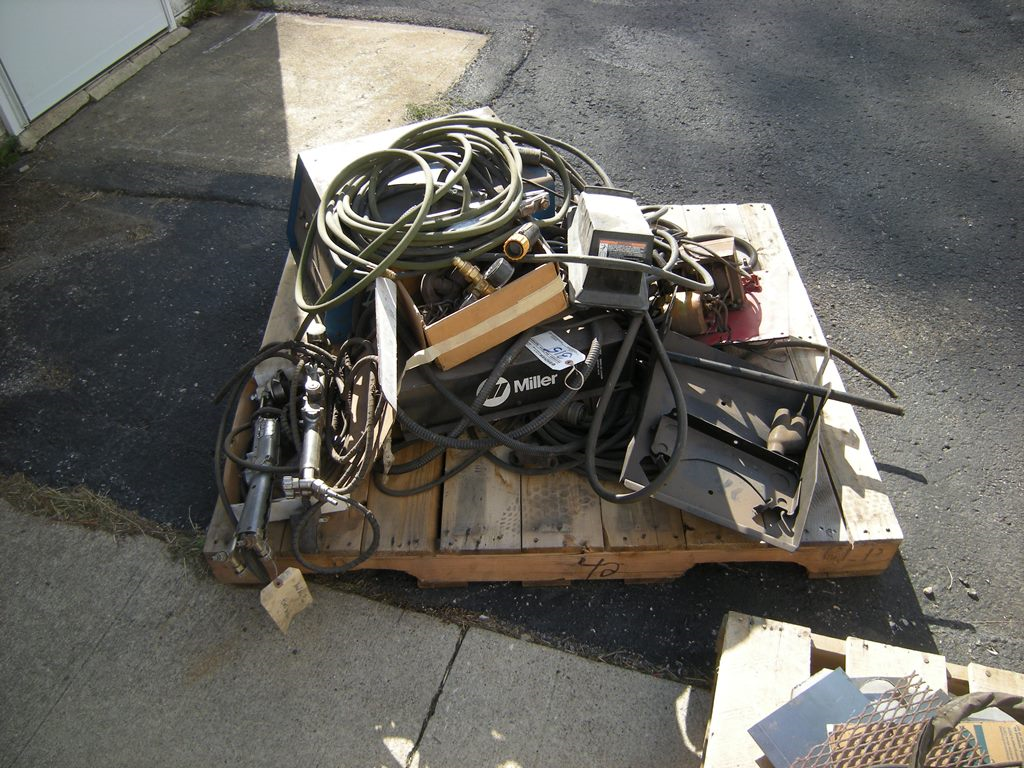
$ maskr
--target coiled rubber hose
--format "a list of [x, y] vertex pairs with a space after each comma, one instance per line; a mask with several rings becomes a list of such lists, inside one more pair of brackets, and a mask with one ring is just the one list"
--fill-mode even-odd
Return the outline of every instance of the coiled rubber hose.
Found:
[[[520, 212], [528, 186], [547, 190], [559, 201], [550, 217], [536, 219], [541, 227], [560, 224], [569, 210], [574, 192], [587, 185], [581, 173], [570, 165], [558, 150], [578, 158], [596, 175], [600, 184], [611, 185], [607, 176], [594, 161], [573, 146], [496, 120], [467, 116], [453, 116], [423, 123], [399, 138], [390, 148], [364, 155], [343, 168], [325, 188], [314, 224], [308, 229], [300, 255], [295, 291], [296, 304], [307, 313], [320, 313], [347, 302], [386, 272], [413, 273], [449, 268], [455, 256], [471, 262], [482, 254], [497, 251], [521, 224]], [[317, 237], [322, 243], [336, 268], [332, 283], [314, 300], [307, 299], [309, 264]], [[552, 189], [523, 177], [524, 165], [539, 165], [557, 182]], [[384, 213], [390, 208], [405, 211], [392, 222]]]

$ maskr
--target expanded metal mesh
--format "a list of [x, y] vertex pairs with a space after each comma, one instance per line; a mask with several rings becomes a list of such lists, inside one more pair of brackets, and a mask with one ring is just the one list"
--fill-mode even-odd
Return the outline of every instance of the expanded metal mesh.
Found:
[[[826, 741], [812, 748], [807, 755], [793, 763], [792, 768], [869, 768], [885, 764], [908, 765], [912, 763], [918, 739], [926, 724], [949, 698], [945, 693], [932, 691], [917, 674], [898, 680], [894, 687], [868, 706], [863, 712], [846, 722], [835, 726]], [[973, 736], [964, 730], [957, 729], [945, 740], [931, 749], [925, 761], [926, 768], [972, 768], [988, 764], [987, 756], [979, 748]]]

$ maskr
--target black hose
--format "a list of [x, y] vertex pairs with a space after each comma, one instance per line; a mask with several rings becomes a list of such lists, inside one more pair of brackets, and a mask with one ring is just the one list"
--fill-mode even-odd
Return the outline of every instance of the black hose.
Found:
[[[516, 339], [503, 354], [479, 389], [473, 402], [469, 407], [474, 413], [478, 413], [484, 401], [491, 396], [496, 383], [522, 350], [533, 334], [533, 330], [526, 330]], [[406, 413], [407, 423], [411, 423], [410, 431], [417, 435], [417, 439], [433, 443], [435, 447], [430, 449], [416, 459], [390, 470], [398, 474], [413, 471], [425, 466], [443, 453], [449, 447], [429, 438], [424, 438], [423, 434], [429, 431], [414, 422]], [[470, 420], [465, 414], [450, 431], [448, 437], [455, 439], [470, 425]], [[428, 381], [439, 393], [447, 389], [437, 378], [429, 367], [424, 367], [423, 372]], [[413, 346], [403, 325], [400, 329], [402, 340], [411, 351]], [[400, 421], [404, 412], [399, 414]]]
[[386, 495], [394, 497], [409, 497], [417, 495], [440, 485], [459, 474], [480, 458], [489, 455], [489, 449], [482, 449], [469, 453], [455, 467], [446, 467], [442, 474], [416, 487], [405, 489], [388, 486], [382, 481], [380, 473], [373, 476], [375, 486]]
[[[235, 408], [226, 408], [221, 417], [218, 428], [218, 432], [214, 450], [213, 461], [215, 487], [221, 504], [233, 526], [237, 527], [239, 521], [234, 513], [224, 482], [224, 474], [225, 468], [223, 452], [224, 441], [228, 430], [228, 424], [235, 412]], [[240, 398], [246, 384], [245, 380], [241, 378], [235, 385], [232, 391], [230, 401], [235, 404]]]
[[870, 369], [862, 364], [850, 355], [835, 347], [828, 345], [802, 339], [792, 338], [785, 338], [754, 342], [735, 342], [730, 345], [753, 351], [769, 350], [779, 348], [806, 348], [827, 353], [847, 364], [854, 370], [882, 389], [892, 398], [898, 399], [899, 395], [893, 387]]
[[625, 504], [649, 497], [669, 481], [684, 454], [686, 437], [687, 410], [682, 388], [650, 314], [645, 312], [634, 318], [630, 325], [607, 381], [613, 388], [624, 368], [626, 357], [623, 353], [632, 347], [642, 321], [645, 326], [655, 351], [658, 363], [662, 368], [673, 396], [679, 427], [676, 431], [676, 441], [669, 458], [657, 476], [642, 488], [621, 495], [607, 490], [602, 484], [596, 470], [597, 440], [610, 399], [601, 397], [587, 436], [584, 465], [588, 482], [599, 497], [613, 503]]
[[668, 352], [669, 359], [685, 365], [700, 368], [721, 374], [763, 383], [818, 397], [826, 397], [847, 404], [896, 415], [904, 415], [905, 411], [901, 406], [867, 397], [852, 394], [826, 386], [818, 385], [791, 379], [755, 369], [676, 352]]
[[371, 541], [367, 548], [354, 558], [339, 566], [325, 567], [317, 566], [306, 559], [301, 552], [300, 543], [305, 530], [313, 519], [318, 516], [322, 502], [312, 505], [304, 511], [292, 517], [291, 522], [291, 544], [294, 557], [303, 567], [315, 573], [323, 575], [338, 575], [348, 572], [365, 562], [376, 553], [380, 542], [380, 526], [371, 510], [359, 502], [348, 497], [340, 501], [360, 511], [366, 521], [370, 524], [372, 532]]

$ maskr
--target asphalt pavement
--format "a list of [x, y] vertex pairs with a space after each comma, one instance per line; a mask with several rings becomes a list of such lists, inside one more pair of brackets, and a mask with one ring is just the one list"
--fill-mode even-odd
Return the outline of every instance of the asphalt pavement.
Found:
[[[809, 582], [799, 568], [776, 565], [702, 566], [667, 585], [580, 584], [564, 590], [497, 584], [424, 591], [397, 573], [359, 576], [365, 589], [395, 605], [481, 614], [552, 643], [706, 682], [713, 671], [713, 635], [728, 609], [792, 621], [833, 636], [856, 635], [1024, 672], [1021, 500], [1023, 401], [1018, 335], [1024, 328], [1019, 278], [1013, 278], [1024, 179], [1022, 103], [1024, 9], [1014, 4], [839, 3], [465, 2], [456, 8], [411, 0], [399, 8], [356, 3], [287, 3], [280, 7], [365, 20], [401, 21], [490, 35], [456, 39], [457, 57], [400, 38], [388, 49], [377, 26], [323, 54], [328, 63], [297, 70], [334, 38], [314, 40], [310, 19], [249, 14], [203, 21], [188, 37], [102, 100], [86, 108], [0, 177], [0, 271], [2, 472], [20, 471], [49, 486], [83, 483], [156, 520], [205, 523], [214, 502], [209, 453], [218, 413], [209, 398], [259, 342], [283, 254], [294, 152], [404, 121], [405, 104], [426, 102], [444, 90], [467, 107], [489, 103], [503, 119], [573, 142], [602, 163], [615, 183], [654, 203], [765, 202], [773, 205], [829, 339], [893, 382], [909, 412], [901, 419], [862, 412], [861, 421], [907, 539], [899, 557], [882, 577]], [[438, 79], [385, 97], [373, 82], [401, 83], [414, 74]], [[387, 76], [360, 80], [346, 53]], [[359, 122], [387, 97], [395, 109]]]

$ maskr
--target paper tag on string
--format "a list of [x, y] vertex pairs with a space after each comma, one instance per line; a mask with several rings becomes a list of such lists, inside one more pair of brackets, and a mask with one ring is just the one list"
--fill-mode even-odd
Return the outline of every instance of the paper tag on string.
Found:
[[546, 331], [532, 337], [526, 344], [526, 348], [531, 352], [542, 362], [553, 370], [559, 371], [573, 366], [585, 360], [585, 355], [567, 343], [564, 339], [549, 331]]
[[287, 632], [289, 625], [298, 614], [312, 603], [312, 596], [301, 572], [293, 567], [289, 567], [260, 591], [260, 603], [282, 631]]

